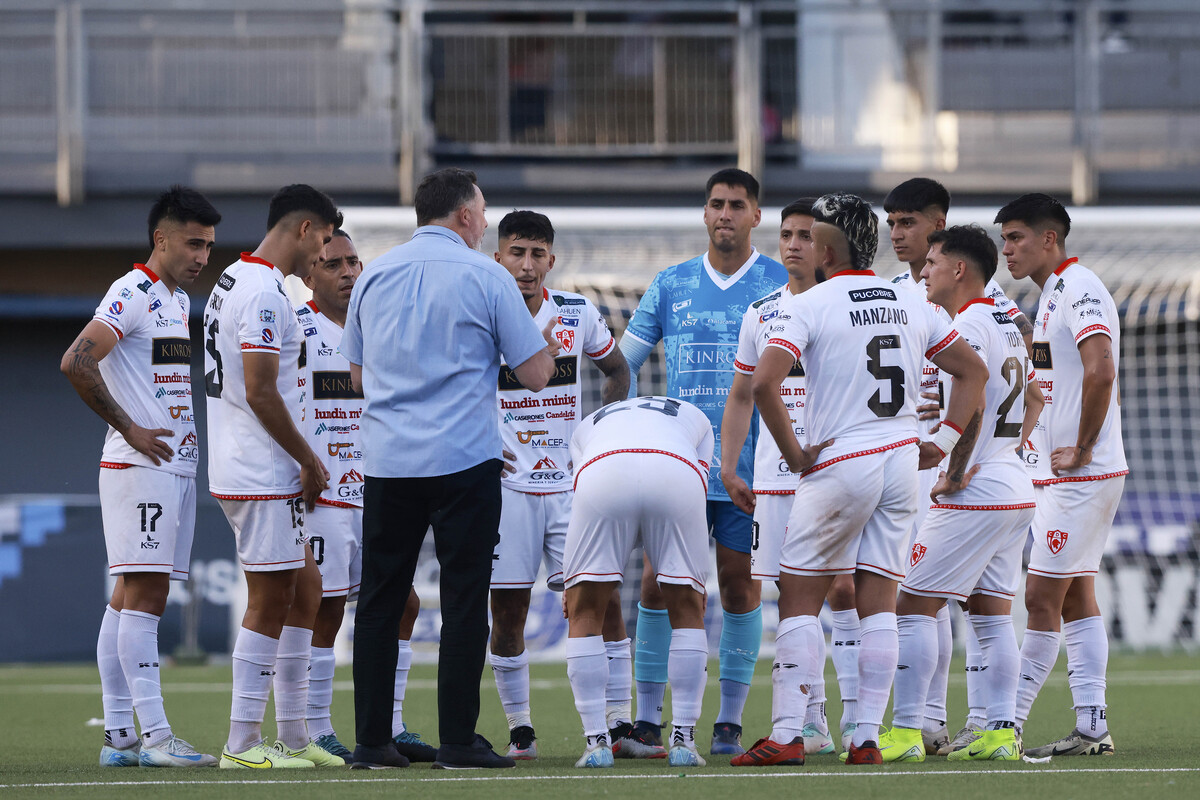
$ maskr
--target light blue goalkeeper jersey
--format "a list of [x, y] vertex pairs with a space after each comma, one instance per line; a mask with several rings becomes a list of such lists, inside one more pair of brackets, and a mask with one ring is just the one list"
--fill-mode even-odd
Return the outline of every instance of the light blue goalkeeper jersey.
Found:
[[[667, 395], [690, 402], [705, 412], [714, 430], [715, 448], [709, 479], [709, 500], [730, 501], [720, 477], [720, 428], [726, 400], [732, 384], [741, 321], [748, 305], [784, 284], [788, 276], [783, 265], [754, 251], [749, 261], [732, 276], [725, 278], [710, 267], [706, 254], [658, 272], [641, 300], [624, 333], [652, 347], [663, 339], [667, 374]], [[740, 454], [737, 473], [752, 486], [753, 461], [758, 432], [758, 416], [755, 411], [749, 435]]]

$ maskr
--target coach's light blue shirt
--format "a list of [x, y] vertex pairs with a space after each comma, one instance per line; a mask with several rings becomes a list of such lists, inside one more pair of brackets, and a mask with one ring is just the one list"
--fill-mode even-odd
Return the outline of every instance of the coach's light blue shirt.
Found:
[[[365, 473], [373, 477], [427, 477], [454, 473], [502, 456], [495, 397], [500, 360], [519, 365], [547, 346], [511, 275], [495, 261], [471, 249], [456, 232], [441, 226], [419, 227], [411, 240], [368, 264], [353, 289], [340, 350], [349, 361], [362, 366], [365, 406], [361, 423]], [[353, 424], [349, 421], [334, 420], [333, 424]]]

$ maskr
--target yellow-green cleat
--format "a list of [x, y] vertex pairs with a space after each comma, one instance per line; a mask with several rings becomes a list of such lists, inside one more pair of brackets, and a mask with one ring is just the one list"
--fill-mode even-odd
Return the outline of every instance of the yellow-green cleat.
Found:
[[242, 752], [232, 754], [227, 750], [223, 751], [219, 764], [221, 769], [310, 769], [314, 767], [313, 761], [290, 756], [280, 743], [270, 747], [263, 741]]
[[878, 744], [883, 762], [924, 762], [926, 754], [926, 748], [921, 729], [911, 729], [894, 727], [881, 732]]
[[276, 741], [274, 750], [281, 750], [291, 757], [312, 762], [315, 767], [339, 767], [348, 764], [345, 759], [326, 750], [314, 742], [307, 742], [304, 748], [297, 750], [290, 749], [281, 741]]
[[978, 737], [966, 747], [951, 752], [947, 755], [948, 760], [961, 761], [1021, 761], [1021, 748], [1018, 742], [1013, 728], [1004, 728], [997, 730], [985, 730], [980, 732]]

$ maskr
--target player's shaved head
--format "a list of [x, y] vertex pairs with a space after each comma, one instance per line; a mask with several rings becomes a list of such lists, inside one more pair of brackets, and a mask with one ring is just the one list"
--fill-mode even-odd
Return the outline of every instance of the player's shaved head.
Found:
[[[855, 270], [867, 270], [871, 268], [878, 246], [878, 219], [870, 204], [860, 197], [847, 193], [836, 193], [822, 196], [813, 205], [812, 212], [815, 222], [830, 226], [839, 232], [845, 247], [845, 253], [838, 252]], [[814, 224], [813, 234], [815, 239], [819, 234], [823, 238], [829, 234]], [[833, 242], [822, 242], [836, 246], [837, 236]]]
[[215, 227], [222, 219], [221, 215], [201, 193], [189, 187], [174, 185], [157, 198], [148, 215], [148, 233], [150, 246], [155, 247], [154, 232], [166, 222], [184, 225], [189, 222], [197, 222], [204, 226]]

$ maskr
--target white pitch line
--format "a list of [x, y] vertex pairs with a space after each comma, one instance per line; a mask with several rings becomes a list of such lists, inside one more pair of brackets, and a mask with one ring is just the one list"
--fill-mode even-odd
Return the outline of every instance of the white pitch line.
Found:
[[772, 773], [741, 772], [737, 773], [682, 774], [601, 774], [550, 776], [505, 776], [492, 774], [472, 777], [451, 776], [435, 778], [374, 777], [359, 779], [269, 780], [252, 780], [108, 781], [0, 784], [0, 789], [96, 787], [122, 786], [127, 787], [145, 786], [228, 785], [263, 786], [295, 785], [354, 784], [362, 785], [378, 782], [431, 783], [458, 782], [615, 780], [716, 779], [800, 779], [812, 777], [865, 778], [893, 778], [935, 776], [1022, 775], [1066, 774], [1079, 775], [1103, 773], [1198, 773], [1200, 768], [1118, 768], [1042, 769], [980, 769], [895, 772], [846, 770], [838, 771], [809, 771], [800, 769], [786, 772]]

